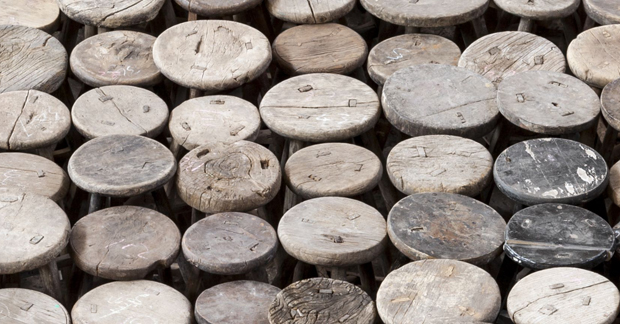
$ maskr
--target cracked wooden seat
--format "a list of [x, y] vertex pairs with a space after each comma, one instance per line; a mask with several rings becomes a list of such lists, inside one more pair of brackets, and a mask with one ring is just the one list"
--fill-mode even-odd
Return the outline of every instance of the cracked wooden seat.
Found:
[[71, 324], [71, 319], [69, 313], [61, 303], [48, 295], [30, 289], [10, 288], [0, 289], [0, 320], [4, 323], [29, 323], [52, 324]]
[[47, 197], [59, 203], [64, 198], [68, 191], [70, 186], [70, 179], [61, 167], [48, 159], [32, 154], [12, 152], [10, 153], [0, 153], [0, 189], [5, 190], [15, 190], [21, 192], [30, 193]]
[[0, 25], [18, 25], [40, 29], [49, 33], [53, 33], [57, 27], [59, 22], [60, 12], [57, 2], [54, 0], [17, 1], [7, 0], [0, 0], [0, 6], [3, 10], [0, 13]]
[[273, 16], [281, 20], [297, 24], [318, 24], [327, 23], [342, 18], [354, 8], [356, 0], [333, 0], [329, 2], [325, 2], [318, 0], [265, 0], [269, 11]]
[[572, 72], [575, 76], [591, 86], [602, 89], [609, 83], [620, 78], [620, 62], [615, 58], [614, 53], [620, 44], [620, 26], [616, 25], [607, 25], [590, 29], [578, 35], [576, 39], [570, 43], [567, 52], [567, 59]]
[[175, 0], [176, 3], [184, 9], [190, 12], [198, 14], [198, 15], [210, 18], [228, 16], [238, 14], [256, 7], [261, 4], [263, 0]]
[[142, 24], [150, 21], [154, 19], [164, 4], [165, 0], [154, 0], [150, 1], [134, 0], [58, 0], [58, 5], [65, 15], [71, 19], [87, 26], [93, 26], [109, 28], [115, 28], [132, 26]]
[[596, 22], [601, 25], [607, 25], [616, 24], [620, 23], [620, 8], [618, 8], [617, 4], [612, 1], [606, 0], [583, 0], [583, 4], [588, 17]]

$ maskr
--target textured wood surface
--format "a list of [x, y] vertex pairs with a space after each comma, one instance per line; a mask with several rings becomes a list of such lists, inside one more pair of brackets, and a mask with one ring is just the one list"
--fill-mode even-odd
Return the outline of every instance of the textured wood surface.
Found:
[[336, 20], [344, 16], [354, 8], [356, 0], [332, 0], [328, 1], [314, 0], [265, 0], [268, 9], [271, 14], [278, 19], [296, 24], [321, 24]]
[[47, 295], [37, 291], [26, 289], [9, 288], [5, 289], [0, 289], [0, 322], [7, 324], [23, 324], [27, 323], [48, 324], [71, 324], [71, 319], [68, 312], [61, 303]]
[[609, 83], [603, 90], [601, 94], [601, 111], [603, 116], [610, 126], [617, 130], [620, 130], [620, 80], [616, 80]]
[[609, 173], [609, 184], [607, 192], [610, 199], [618, 206], [620, 206], [620, 163], [616, 163], [610, 168]]
[[206, 17], [219, 17], [233, 15], [242, 13], [257, 6], [262, 3], [263, 0], [175, 0], [176, 3], [184, 9], [190, 12]]
[[0, 0], [0, 7], [2, 10], [0, 13], [0, 25], [18, 25], [40, 29], [46, 32], [50, 33], [54, 32], [59, 20], [60, 11], [55, 0], [30, 0], [24, 1]]
[[70, 185], [70, 179], [61, 167], [47, 159], [38, 155], [13, 152], [15, 153], [0, 153], [0, 189], [9, 189], [44, 196], [49, 198], [57, 202], [63, 199], [68, 192]]
[[615, 55], [620, 49], [620, 26], [614, 25], [608, 25], [590, 29], [579, 34], [576, 39], [571, 42], [567, 51], [567, 59], [572, 73], [577, 77], [592, 86], [599, 88], [603, 88], [609, 83], [620, 78], [620, 61]]
[[547, 20], [563, 18], [573, 14], [579, 6], [581, 2], [580, 0], [500, 0], [494, 0], [494, 3], [501, 9], [507, 12], [520, 17], [536, 20]]
[[620, 7], [616, 6], [618, 5], [612, 1], [606, 0], [583, 0], [583, 4], [586, 12], [589, 17], [601, 25], [605, 25], [616, 24], [620, 23]]
[[165, 0], [152, 0], [148, 1], [140, 0], [57, 0], [60, 8], [69, 18], [85, 25], [109, 28], [115, 28], [132, 26], [145, 23], [154, 19], [164, 4]]
[[419, 27], [444, 27], [462, 24], [481, 16], [486, 10], [489, 4], [489, 0], [469, 0], [465, 1], [439, 0], [416, 0], [412, 1], [402, 0], [360, 0], [361, 3], [367, 11], [380, 19], [396, 25]]

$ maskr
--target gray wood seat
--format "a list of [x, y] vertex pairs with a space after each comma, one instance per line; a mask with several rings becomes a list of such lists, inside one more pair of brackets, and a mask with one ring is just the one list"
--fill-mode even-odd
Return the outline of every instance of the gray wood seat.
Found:
[[30, 193], [47, 197], [59, 203], [64, 198], [68, 191], [71, 183], [69, 178], [62, 168], [48, 159], [32, 154], [12, 152], [10, 153], [0, 153], [0, 189], [7, 190], [16, 190], [22, 192]]
[[[612, 165], [613, 163], [614, 148], [618, 137], [618, 132], [620, 129], [620, 80], [615, 80], [606, 85], [601, 92], [600, 101], [601, 112], [604, 119], [608, 126], [606, 128], [602, 136], [600, 135], [599, 139], [602, 142], [598, 150], [604, 158], [608, 165]], [[604, 123], [598, 123], [598, 127], [606, 125]]]
[[189, 12], [195, 13], [201, 16], [213, 18], [214, 17], [218, 17], [229, 16], [241, 13], [256, 7], [261, 4], [263, 0], [174, 0], [178, 5]]
[[618, 48], [620, 44], [620, 26], [614, 25], [607, 25], [590, 29], [578, 35], [576, 39], [570, 43], [567, 52], [567, 57], [568, 63], [572, 72], [575, 76], [591, 86], [601, 89], [605, 87], [608, 83], [620, 78], [620, 63], [615, 58], [614, 53]]
[[343, 17], [353, 9], [356, 3], [356, 0], [334, 0], [329, 2], [325, 2], [317, 0], [265, 0], [269, 13], [278, 19], [296, 24], [319, 24], [326, 23], [337, 20]]
[[0, 7], [4, 9], [0, 13], [0, 25], [17, 25], [40, 29], [49, 33], [53, 33], [57, 27], [59, 22], [60, 12], [57, 2], [53, 0], [20, 1], [4, 0], [0, 0]]
[[164, 4], [165, 0], [141, 1], [143, 0], [58, 0], [58, 5], [65, 15], [71, 19], [87, 26], [93, 26], [109, 28], [115, 28], [139, 25], [150, 21], [154, 19]]
[[583, 0], [583, 4], [586, 12], [589, 18], [597, 22], [598, 24], [603, 25], [617, 24], [620, 23], [620, 10], [617, 6], [613, 1], [605, 0]]
[[573, 14], [580, 4], [579, 0], [542, 1], [531, 1], [501, 0], [494, 0], [494, 2], [500, 9], [517, 16], [528, 19], [539, 20], [546, 20], [550, 19], [563, 18]]
[[29, 323], [48, 324], [71, 324], [71, 319], [69, 313], [60, 302], [47, 295], [34, 290], [15, 288], [7, 288], [5, 289], [0, 289], [0, 305], [2, 305], [2, 311], [0, 311], [0, 321], [9, 324]]

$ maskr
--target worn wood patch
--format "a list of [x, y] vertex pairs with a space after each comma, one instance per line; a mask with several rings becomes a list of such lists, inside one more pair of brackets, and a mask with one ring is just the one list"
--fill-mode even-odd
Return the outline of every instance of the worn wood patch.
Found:
[[581, 1], [577, 0], [556, 0], [552, 1], [540, 0], [494, 0], [494, 3], [501, 9], [507, 12], [520, 17], [536, 20], [548, 20], [564, 18], [574, 13], [579, 6]]
[[148, 22], [155, 18], [163, 6], [165, 0], [153, 0], [149, 1], [137, 0], [107, 0], [103, 3], [99, 0], [58, 0], [58, 4], [61, 10], [71, 19], [88, 26], [93, 26], [109, 28], [114, 28], [134, 26]]
[[590, 29], [579, 34], [576, 39], [571, 42], [567, 51], [567, 59], [571, 70], [575, 76], [592, 86], [599, 88], [603, 88], [609, 83], [620, 78], [620, 61], [616, 58], [615, 54], [620, 48], [620, 26], [612, 25], [608, 25]]
[[27, 323], [50, 324], [71, 324], [71, 320], [69, 313], [61, 303], [47, 295], [37, 291], [26, 289], [9, 288], [5, 289], [0, 289], [0, 320], [4, 323], [13, 324]]
[[281, 20], [297, 24], [321, 24], [336, 20], [343, 17], [353, 9], [356, 3], [356, 0], [332, 0], [328, 2], [319, 0], [266, 0], [266, 5], [270, 13], [275, 17]]
[[16, 1], [8, 0], [0, 0], [0, 6], [3, 10], [0, 13], [0, 25], [16, 25], [40, 29], [46, 32], [50, 33], [54, 32], [59, 20], [60, 11], [55, 0]]
[[69, 190], [70, 184], [70, 179], [61, 167], [49, 160], [38, 155], [14, 152], [9, 153], [0, 153], [0, 189], [16, 190], [22, 192], [30, 193], [47, 197], [57, 202], [63, 199]]

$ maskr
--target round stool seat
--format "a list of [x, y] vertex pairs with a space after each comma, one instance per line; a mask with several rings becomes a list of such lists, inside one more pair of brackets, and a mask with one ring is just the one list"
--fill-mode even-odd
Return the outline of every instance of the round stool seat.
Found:
[[214, 274], [223, 275], [235, 275], [247, 273], [268, 263], [275, 255], [278, 244], [276, 231], [263, 219], [249, 214], [234, 212], [229, 212], [209, 216], [192, 225], [185, 233], [182, 240], [182, 250], [187, 261], [203, 271]]
[[524, 18], [538, 20], [547, 20], [563, 18], [573, 14], [580, 4], [580, 0], [565, 0], [545, 1], [499, 0], [494, 0], [494, 3], [501, 9], [511, 14]]
[[201, 16], [208, 17], [219, 17], [239, 14], [255, 7], [262, 3], [263, 0], [175, 0], [176, 3], [184, 9], [192, 13], [195, 13]]
[[109, 28], [115, 28], [139, 25], [153, 20], [157, 15], [164, 4], [165, 0], [155, 0], [151, 1], [133, 0], [58, 0], [58, 5], [65, 15], [73, 20], [88, 26], [93, 26]]
[[218, 143], [201, 146], [189, 152], [180, 162], [179, 171], [176, 183], [179, 195], [189, 206], [206, 213], [216, 213], [230, 211], [249, 211], [265, 205], [277, 195], [281, 185], [281, 173], [279, 161], [273, 153], [261, 145], [246, 141], [239, 141], [231, 144]]
[[8, 324], [15, 323], [63, 324], [71, 324], [71, 319], [68, 312], [60, 302], [45, 294], [34, 290], [14, 288], [7, 288], [5, 289], [0, 289], [0, 305], [4, 306], [0, 314], [0, 318], [3, 322]]
[[39, 29], [49, 33], [54, 32], [59, 20], [60, 11], [55, 0], [18, 1], [6, 0], [0, 0], [0, 7], [4, 9], [0, 13], [0, 25], [16, 25], [29, 27]]
[[194, 313], [198, 324], [208, 324], [212, 323], [227, 324], [247, 323], [260, 324], [269, 324], [267, 310], [280, 291], [277, 287], [262, 282], [240, 280], [217, 285], [202, 292], [197, 300]]
[[70, 59], [70, 65], [73, 72], [81, 81], [93, 87], [98, 87], [112, 85], [152, 86], [161, 82], [163, 78], [153, 61], [152, 50], [156, 38], [147, 34], [131, 31], [112, 31], [90, 37], [78, 44], [72, 52]]
[[127, 206], [104, 209], [88, 215], [79, 220], [74, 226], [71, 232], [70, 243], [72, 258], [80, 269], [94, 276], [112, 280], [123, 280], [142, 279], [158, 266], [167, 267], [174, 262], [179, 251], [181, 236], [178, 229], [172, 220], [156, 211], [141, 207]]
[[618, 309], [620, 302], [620, 293], [614, 284], [604, 277], [594, 272], [576, 268], [559, 267], [535, 272], [518, 281], [515, 286], [511, 289], [507, 299], [507, 309], [511, 319], [516, 324], [532, 324], [536, 323], [555, 324], [575, 323], [610, 324], [614, 321], [618, 314]]
[[496, 88], [488, 79], [468, 70], [448, 65], [432, 64], [422, 64], [401, 69], [388, 78], [383, 88], [382, 103], [385, 115], [389, 122], [402, 132], [411, 136], [441, 134], [461, 136], [471, 138], [479, 138], [491, 132], [497, 123], [499, 116], [496, 99]]
[[192, 305], [181, 293], [169, 286], [153, 281], [140, 280], [136, 281], [118, 281], [105, 284], [90, 291], [80, 298], [74, 306], [71, 313], [74, 323], [90, 323], [107, 324], [130, 323], [168, 323], [189, 324], [193, 322]]
[[361, 0], [362, 6], [375, 17], [393, 24], [404, 26], [423, 27], [442, 27], [458, 25], [468, 22], [482, 15], [486, 10], [489, 4], [489, 0], [479, 0], [461, 1], [455, 2], [451, 0], [431, 0], [415, 1], [393, 0]]
[[0, 153], [0, 189], [9, 189], [44, 196], [58, 202], [64, 198], [68, 191], [71, 183], [69, 178], [62, 168], [53, 162], [43, 157], [37, 155], [22, 153], [12, 152], [10, 153]]
[[356, 3], [356, 0], [333, 0], [326, 2], [315, 0], [265, 0], [269, 13], [278, 19], [296, 24], [321, 24], [336, 20], [343, 17], [353, 9]]
[[493, 159], [489, 151], [483, 146], [475, 141], [455, 136], [441, 135], [430, 135], [411, 138], [401, 142], [392, 149], [387, 158], [386, 164], [387, 172], [391, 181], [398, 190], [408, 195], [416, 193], [435, 192], [442, 192], [466, 195], [471, 197], [476, 196], [490, 183], [493, 164]]
[[617, 4], [612, 1], [606, 0], [583, 0], [584, 7], [588, 17], [595, 21], [601, 25], [607, 25], [616, 24], [620, 23], [620, 9]]
[[344, 281], [325, 278], [312, 278], [293, 283], [279, 292], [269, 309], [269, 324], [307, 323], [308, 319], [320, 323], [369, 324], [374, 323], [376, 314], [375, 309], [375, 304], [367, 293], [355, 285]]
[[0, 110], [0, 149], [9, 150], [29, 150], [48, 147], [61, 141], [69, 132], [71, 125], [71, 118], [69, 109], [62, 102], [51, 95], [35, 90], [22, 90], [0, 93], [0, 102], [2, 102], [2, 110]]
[[513, 145], [500, 154], [496, 161], [493, 172], [496, 185], [507, 197], [524, 205], [533, 205], [543, 203], [556, 203], [579, 204], [592, 200], [601, 194], [607, 186], [608, 177], [608, 171], [606, 163], [601, 155], [585, 145], [571, 140], [552, 138], [544, 138], [525, 141]]
[[284, 169], [287, 186], [296, 194], [306, 199], [319, 197], [334, 196], [354, 197], [368, 192], [376, 187], [382, 175], [383, 168], [380, 160], [374, 153], [362, 147], [350, 144], [340, 143], [328, 143], [314, 145], [303, 149], [293, 154], [287, 161]]
[[620, 162], [616, 162], [610, 169], [609, 174], [609, 186], [607, 191], [609, 196], [614, 204], [618, 206], [620, 205]]
[[506, 77], [522, 72], [533, 70], [542, 70], [563, 73], [566, 67], [565, 59], [560, 49], [555, 46], [552, 42], [544, 38], [530, 33], [515, 31], [493, 33], [478, 39], [467, 48], [461, 56], [458, 66], [466, 68], [482, 75], [496, 84], [501, 82]]
[[365, 40], [353, 30], [340, 24], [329, 23], [316, 25], [301, 25], [288, 29], [280, 34], [273, 43], [274, 58], [280, 68], [289, 75], [296, 75], [312, 73], [325, 73], [348, 74], [362, 66], [367, 57], [368, 49]]
[[374, 208], [356, 200], [338, 197], [324, 197], [305, 201], [291, 208], [281, 219], [278, 228], [278, 236], [285, 251], [296, 259], [309, 264], [330, 267], [344, 267], [364, 264], [370, 262], [376, 258], [384, 251], [387, 242], [386, 223], [382, 215]]
[[436, 64], [457, 65], [461, 52], [459, 48], [455, 43], [448, 39], [440, 36], [429, 34], [406, 34], [390, 38], [380, 43], [373, 47], [369, 54], [367, 66], [369, 75], [377, 85], [383, 85], [389, 77], [397, 71], [406, 67], [423, 64], [428, 64], [432, 63]]
[[172, 110], [169, 125], [170, 132], [175, 140], [187, 150], [192, 150], [199, 146], [211, 143], [222, 143], [229, 144], [241, 140], [253, 141], [257, 138], [261, 125], [260, 115], [258, 110], [251, 102], [232, 96], [217, 95], [197, 98], [186, 101]]
[[423, 193], [408, 196], [397, 203], [390, 212], [388, 218], [388, 233], [391, 240], [398, 249], [409, 258], [414, 260], [429, 259], [450, 259], [463, 261], [482, 266], [486, 265], [500, 255], [504, 239], [505, 221], [494, 209], [472, 198], [460, 195], [444, 193]]
[[0, 268], [0, 274], [13, 274], [36, 269], [49, 263], [56, 258], [68, 243], [70, 227], [69, 221], [63, 210], [53, 201], [45, 197], [27, 193], [19, 193], [14, 191], [0, 193], [0, 244]]
[[96, 138], [86, 143], [73, 153], [68, 164], [68, 173], [74, 183], [85, 191], [113, 197], [131, 197], [157, 189], [167, 183], [175, 174], [177, 167], [174, 157], [168, 149], [157, 141], [145, 137], [132, 135], [110, 135]]
[[506, 78], [498, 87], [497, 101], [499, 110], [506, 119], [518, 127], [535, 133], [549, 135], [561, 135], [581, 132], [592, 127], [598, 120], [601, 105], [598, 96], [588, 85], [573, 77], [566, 74], [546, 71], [527, 71]]
[[380, 317], [387, 324], [436, 323], [451, 323], [458, 320], [493, 322], [500, 311], [501, 301], [499, 288], [492, 276], [482, 269], [464, 262], [453, 260], [423, 260], [409, 263], [400, 268], [389, 273], [379, 288], [377, 295], [377, 309]]
[[271, 49], [269, 41], [264, 35], [257, 30], [247, 25], [231, 21], [213, 20], [203, 20], [187, 22], [173, 26], [162, 33], [157, 39], [153, 47], [153, 57], [155, 63], [163, 75], [175, 83], [188, 88], [214, 92], [226, 90], [238, 87], [259, 77], [268, 67], [271, 61]]
[[620, 80], [616, 80], [609, 83], [603, 90], [601, 94], [601, 103], [600, 107], [603, 116], [609, 125], [618, 131], [620, 128]]
[[614, 55], [614, 52], [620, 44], [620, 26], [616, 25], [608, 25], [590, 29], [578, 35], [576, 39], [571, 42], [567, 51], [567, 59], [571, 70], [575, 76], [592, 86], [599, 88], [603, 88], [609, 83], [620, 78], [620, 63]]
[[34, 28], [12, 25], [0, 25], [0, 72], [0, 93], [21, 90], [37, 90], [49, 93], [56, 91], [64, 82], [67, 70], [67, 53], [64, 47], [57, 39], [42, 31]]
[[360, 81], [350, 77], [333, 74], [312, 74], [290, 78], [276, 85], [265, 95], [260, 105], [260, 114], [265, 124], [274, 132], [284, 137], [301, 141], [314, 142], [330, 142], [344, 140], [360, 135], [373, 128], [381, 114], [380, 102], [376, 93], [367, 85]]

